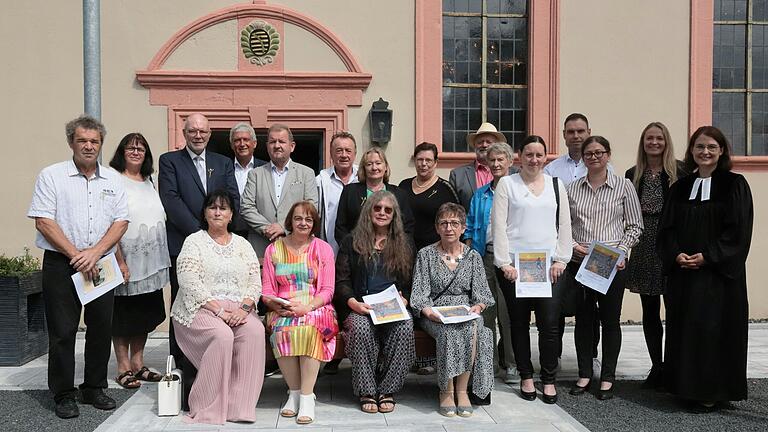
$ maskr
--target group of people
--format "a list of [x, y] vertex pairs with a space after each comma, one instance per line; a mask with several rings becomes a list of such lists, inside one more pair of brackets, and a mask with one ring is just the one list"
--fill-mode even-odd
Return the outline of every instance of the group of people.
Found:
[[[280, 414], [304, 425], [315, 421], [315, 385], [321, 365], [336, 358], [339, 333], [352, 367], [352, 389], [364, 413], [391, 413], [415, 358], [414, 327], [435, 338], [439, 413], [445, 416], [472, 416], [472, 403], [489, 403], [496, 371], [503, 368], [505, 382], [518, 384], [522, 399], [536, 400], [529, 331], [531, 310], [535, 312], [543, 402], [557, 403], [556, 375], [559, 370], [565, 315], [574, 315], [579, 378], [569, 392], [575, 396], [588, 392], [599, 341], [602, 337], [602, 364], [595, 396], [602, 400], [612, 398], [621, 340], [620, 315], [625, 288], [642, 295], [644, 332], [653, 366], [644, 386], [668, 389], [705, 410], [716, 409], [715, 402], [746, 399], [747, 303], [745, 265], [752, 230], [752, 200], [745, 178], [730, 171], [730, 144], [716, 127], [701, 127], [690, 139], [684, 162], [676, 161], [668, 130], [662, 123], [651, 123], [641, 133], [636, 165], [622, 178], [613, 173], [609, 140], [592, 134], [586, 116], [576, 113], [566, 117], [563, 135], [569, 153], [547, 164], [547, 145], [539, 135], [527, 136], [515, 151], [488, 122], [466, 138], [477, 160], [452, 171], [448, 181], [437, 175], [438, 147], [425, 141], [413, 149], [414, 176], [394, 185], [385, 152], [378, 146], [364, 152], [357, 166], [355, 136], [341, 131], [330, 139], [331, 166], [315, 176], [313, 170], [290, 159], [295, 146], [291, 129], [278, 123], [269, 127], [266, 146], [270, 161], [255, 160], [256, 134], [250, 125], [240, 122], [229, 131], [234, 160], [206, 150], [212, 132], [203, 114], [189, 114], [184, 125], [185, 148], [162, 154], [156, 180], [149, 143], [140, 133], [127, 134], [120, 142], [108, 168], [97, 162], [106, 131], [99, 121], [83, 115], [65, 125], [73, 159], [47, 167], [39, 174], [28, 216], [35, 219], [38, 246], [44, 249], [43, 285], [50, 341], [49, 382], [59, 418], [78, 416], [77, 398], [100, 409], [113, 409], [116, 403], [105, 394], [111, 338], [117, 356], [118, 384], [131, 389], [162, 377], [144, 365], [143, 351], [148, 333], [166, 318], [161, 289], [170, 281], [172, 292], [170, 350], [177, 360], [198, 370], [189, 395], [186, 421], [217, 424], [254, 421], [267, 357], [275, 357], [289, 390]], [[84, 305], [86, 327], [85, 376], [79, 392], [74, 386], [74, 341], [82, 307], [69, 276], [80, 271], [87, 280], [98, 274], [97, 260], [114, 251], [126, 284]], [[604, 295], [577, 282], [575, 276], [593, 241], [617, 248], [627, 254]], [[551, 296], [531, 297], [518, 294], [515, 254], [530, 250], [547, 251]], [[395, 286], [413, 318], [375, 325], [364, 297]], [[436, 307], [462, 305], [478, 317], [458, 324], [443, 324]], [[663, 350], [660, 297], [666, 305], [667, 343]], [[517, 152], [521, 168], [512, 167]]]

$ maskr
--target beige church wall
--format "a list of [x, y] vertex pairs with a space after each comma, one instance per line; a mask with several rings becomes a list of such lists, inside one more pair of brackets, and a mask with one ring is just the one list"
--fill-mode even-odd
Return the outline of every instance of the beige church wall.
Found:
[[[605, 136], [612, 144], [612, 162], [619, 175], [634, 164], [641, 130], [651, 121], [661, 121], [670, 128], [677, 158], [682, 158], [687, 144], [688, 124], [689, 46], [689, 1], [648, 0], [643, 2], [584, 0], [577, 2], [561, 1], [560, 68], [560, 122], [571, 112], [582, 112], [589, 118], [593, 134]], [[757, 223], [754, 228], [752, 248], [747, 264], [750, 310], [750, 318], [768, 317], [768, 295], [762, 288], [767, 277], [756, 266], [768, 258], [768, 244], [764, 239], [766, 230]], [[768, 215], [767, 196], [758, 186], [765, 183], [768, 178], [764, 173], [747, 173], [755, 204], [755, 221], [763, 220]], [[626, 292], [621, 320], [641, 320], [641, 309], [638, 295]], [[560, 152], [565, 153], [565, 145], [560, 141]]]

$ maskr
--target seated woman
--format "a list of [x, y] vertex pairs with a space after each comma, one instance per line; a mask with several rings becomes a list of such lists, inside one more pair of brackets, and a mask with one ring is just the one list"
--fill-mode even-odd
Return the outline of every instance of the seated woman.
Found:
[[[284, 224], [290, 234], [269, 245], [265, 251], [263, 266], [263, 301], [269, 309], [265, 320], [274, 354], [289, 389], [289, 397], [280, 414], [284, 417], [295, 417], [298, 424], [313, 423], [315, 402], [314, 388], [321, 362], [327, 362], [334, 357], [338, 327], [336, 314], [331, 303], [334, 290], [334, 252], [329, 244], [315, 237], [321, 226], [317, 210], [310, 201], [300, 201], [291, 206]], [[288, 300], [287, 304], [281, 303], [277, 298]]]
[[439, 306], [455, 306], [462, 305], [470, 307], [470, 311], [479, 315], [489, 306], [495, 305], [488, 286], [482, 259], [476, 251], [461, 243], [460, 239], [466, 228], [466, 214], [462, 205], [447, 203], [441, 206], [437, 213], [435, 222], [441, 241], [424, 248], [418, 252], [415, 266], [411, 303], [414, 314], [421, 317], [419, 325], [436, 340], [437, 350], [438, 382], [440, 389], [440, 414], [450, 417], [456, 415], [467, 417], [472, 416], [472, 408], [467, 392], [470, 376], [472, 380], [472, 392], [481, 399], [487, 398], [493, 387], [493, 343], [491, 330], [484, 326], [482, 316], [467, 322], [444, 325], [432, 307]]
[[184, 421], [217, 424], [223, 424], [227, 421], [240, 422], [255, 422], [255, 407], [263, 384], [264, 362], [264, 327], [256, 315], [252, 313], [255, 301], [259, 298], [261, 287], [258, 258], [248, 241], [229, 232], [233, 217], [232, 200], [225, 190], [211, 192], [205, 199], [201, 220], [202, 230], [189, 236], [184, 243], [177, 262], [177, 272], [180, 289], [171, 310], [174, 328], [179, 346], [198, 372], [189, 396], [190, 413]]
[[394, 284], [400, 292], [406, 305], [410, 287], [413, 253], [410, 237], [404, 233], [398, 201], [394, 195], [386, 190], [375, 193], [364, 203], [358, 223], [352, 232], [341, 244], [336, 265], [337, 276], [335, 301], [344, 329], [346, 354], [352, 363], [352, 383], [353, 393], [360, 398], [361, 410], [368, 413], [388, 413], [394, 410], [395, 403], [393, 395], [401, 389], [415, 355], [413, 324], [411, 319], [376, 325], [369, 316], [370, 306], [362, 301], [362, 296], [381, 292]]

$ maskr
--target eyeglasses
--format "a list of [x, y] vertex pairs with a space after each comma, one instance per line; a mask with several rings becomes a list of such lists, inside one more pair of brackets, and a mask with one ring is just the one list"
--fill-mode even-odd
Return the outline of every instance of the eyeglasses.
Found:
[[706, 150], [710, 151], [711, 152], [717, 152], [720, 148], [720, 146], [716, 144], [702, 145], [704, 144], [697, 144], [692, 147], [695, 151], [700, 153], [705, 151]]
[[308, 217], [294, 216], [291, 220], [295, 223], [305, 222], [307, 224], [313, 224], [314, 220], [312, 217]]
[[435, 160], [434, 159], [424, 158], [419, 158], [415, 160], [415, 161], [417, 165], [420, 164], [425, 164], [430, 166], [434, 164], [435, 162]]
[[436, 224], [442, 229], [446, 229], [449, 227], [453, 229], [459, 229], [462, 225], [461, 221], [455, 220], [442, 220], [444, 221], [440, 221]]
[[373, 211], [377, 213], [381, 212], [383, 210], [387, 215], [391, 215], [393, 213], [393, 209], [394, 208], [385, 206], [379, 205], [378, 204], [373, 206]]
[[146, 153], [146, 149], [142, 147], [126, 147], [125, 149], [125, 153], [135, 153], [142, 154]]
[[186, 133], [192, 136], [198, 135], [199, 134], [203, 136], [207, 135], [211, 132], [210, 130], [194, 129], [188, 129], [190, 130], [185, 130]]
[[594, 151], [592, 152], [585, 152], [582, 156], [586, 159], [590, 159], [594, 158], [597, 159], [601, 159], [604, 155], [608, 153], [607, 151]]

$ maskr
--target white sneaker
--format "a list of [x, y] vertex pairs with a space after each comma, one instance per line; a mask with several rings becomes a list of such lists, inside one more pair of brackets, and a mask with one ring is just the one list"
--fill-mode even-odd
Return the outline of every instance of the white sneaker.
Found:
[[597, 358], [593, 358], [592, 365], [593, 378], [598, 379], [600, 378], [601, 374], [601, 363], [599, 359]]
[[288, 390], [288, 399], [286, 403], [282, 408], [280, 414], [283, 417], [292, 417], [296, 416], [299, 409], [299, 402], [300, 390]]
[[522, 381], [518, 371], [516, 367], [513, 366], [506, 369], [506, 372], [504, 378], [504, 383], [509, 384], [518, 384]]
[[300, 395], [299, 400], [299, 408], [297, 418], [296, 420], [297, 424], [309, 424], [313, 422], [315, 417], [315, 394], [313, 393], [308, 395]]

